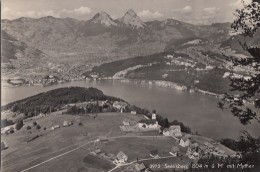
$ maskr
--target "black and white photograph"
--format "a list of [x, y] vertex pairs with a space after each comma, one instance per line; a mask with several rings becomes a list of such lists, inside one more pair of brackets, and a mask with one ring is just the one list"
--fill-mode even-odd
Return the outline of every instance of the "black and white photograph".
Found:
[[1, 0], [1, 172], [230, 172], [260, 172], [260, 0]]

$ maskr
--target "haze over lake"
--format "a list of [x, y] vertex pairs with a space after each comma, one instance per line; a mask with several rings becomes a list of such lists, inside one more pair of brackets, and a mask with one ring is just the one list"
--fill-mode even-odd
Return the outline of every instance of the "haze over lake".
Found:
[[77, 81], [56, 85], [46, 87], [38, 86], [5, 87], [2, 87], [2, 105], [33, 95], [50, 90], [62, 87], [70, 87], [74, 86], [87, 87], [95, 87], [103, 91], [105, 94], [121, 98], [127, 101], [131, 104], [146, 108], [150, 110], [156, 109], [158, 114], [168, 118], [170, 122], [175, 119], [182, 122], [191, 128], [193, 133], [197, 132], [202, 135], [218, 139], [221, 138], [236, 138], [240, 135], [239, 130], [249, 130], [253, 135], [258, 136], [260, 135], [260, 129], [258, 124], [254, 123], [248, 126], [244, 126], [239, 122], [237, 118], [233, 117], [229, 111], [223, 111], [216, 106], [218, 101], [215, 97], [211, 97], [206, 95], [191, 93], [180, 91], [170, 88], [159, 87], [147, 85], [141, 85], [134, 82], [123, 82], [115, 80], [114, 81], [108, 80], [103, 80], [101, 81]]

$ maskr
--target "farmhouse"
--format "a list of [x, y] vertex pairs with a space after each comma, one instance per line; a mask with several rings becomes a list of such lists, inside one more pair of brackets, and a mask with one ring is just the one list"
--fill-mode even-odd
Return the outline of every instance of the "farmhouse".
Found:
[[189, 146], [190, 142], [190, 140], [191, 136], [189, 135], [185, 135], [187, 136], [182, 137], [179, 144], [180, 146], [185, 147]]
[[177, 137], [182, 137], [181, 128], [179, 125], [173, 125], [169, 127], [170, 136], [171, 135]]
[[121, 164], [127, 162], [128, 158], [128, 156], [124, 153], [121, 151], [117, 154], [115, 161], [116, 164]]

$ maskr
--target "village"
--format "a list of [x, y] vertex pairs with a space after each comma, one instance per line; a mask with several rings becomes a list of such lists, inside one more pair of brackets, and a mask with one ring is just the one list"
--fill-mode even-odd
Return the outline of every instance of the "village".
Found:
[[[26, 119], [21, 130], [17, 131], [15, 125], [8, 126], [1, 129], [1, 134], [3, 138], [2, 147], [3, 153], [11, 153], [18, 142], [14, 140], [14, 135], [20, 135], [24, 143], [18, 143], [27, 146], [32, 145], [32, 151], [34, 146], [45, 138], [53, 137], [57, 138], [61, 142], [60, 146], [70, 144], [79, 145], [87, 142], [87, 152], [85, 152], [85, 159], [96, 159], [97, 163], [105, 163], [104, 167], [105, 171], [113, 171], [119, 169], [125, 169], [135, 171], [154, 171], [153, 167], [149, 165], [153, 160], [157, 160], [161, 163], [167, 161], [172, 163], [179, 162], [188, 165], [192, 162], [196, 162], [201, 158], [212, 155], [222, 157], [237, 156], [237, 153], [222, 145], [218, 142], [206, 137], [186, 133], [181, 131], [181, 126], [177, 125], [172, 125], [168, 128], [162, 128], [158, 123], [156, 111], [152, 113], [150, 118], [133, 110], [129, 112], [124, 112], [128, 105], [126, 102], [115, 101], [112, 105], [116, 112], [95, 113], [84, 116], [71, 115], [64, 113], [66, 109], [50, 114], [42, 114]], [[104, 105], [108, 101], [101, 101], [97, 103]], [[51, 147], [57, 147], [57, 145], [53, 146], [54, 143], [47, 143]], [[48, 163], [45, 163], [42, 168], [48, 167]], [[70, 133], [71, 138], [66, 137], [67, 133]], [[84, 103], [79, 103], [78, 106], [83, 106]], [[64, 143], [65, 140], [69, 140], [68, 143]]]

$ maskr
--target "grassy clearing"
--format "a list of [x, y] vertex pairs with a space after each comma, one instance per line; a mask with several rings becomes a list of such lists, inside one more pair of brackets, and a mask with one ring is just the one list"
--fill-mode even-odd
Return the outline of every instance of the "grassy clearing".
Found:
[[87, 155], [83, 160], [87, 165], [89, 167], [97, 169], [106, 170], [106, 171], [113, 168], [115, 166], [112, 163], [101, 158], [93, 155]]

